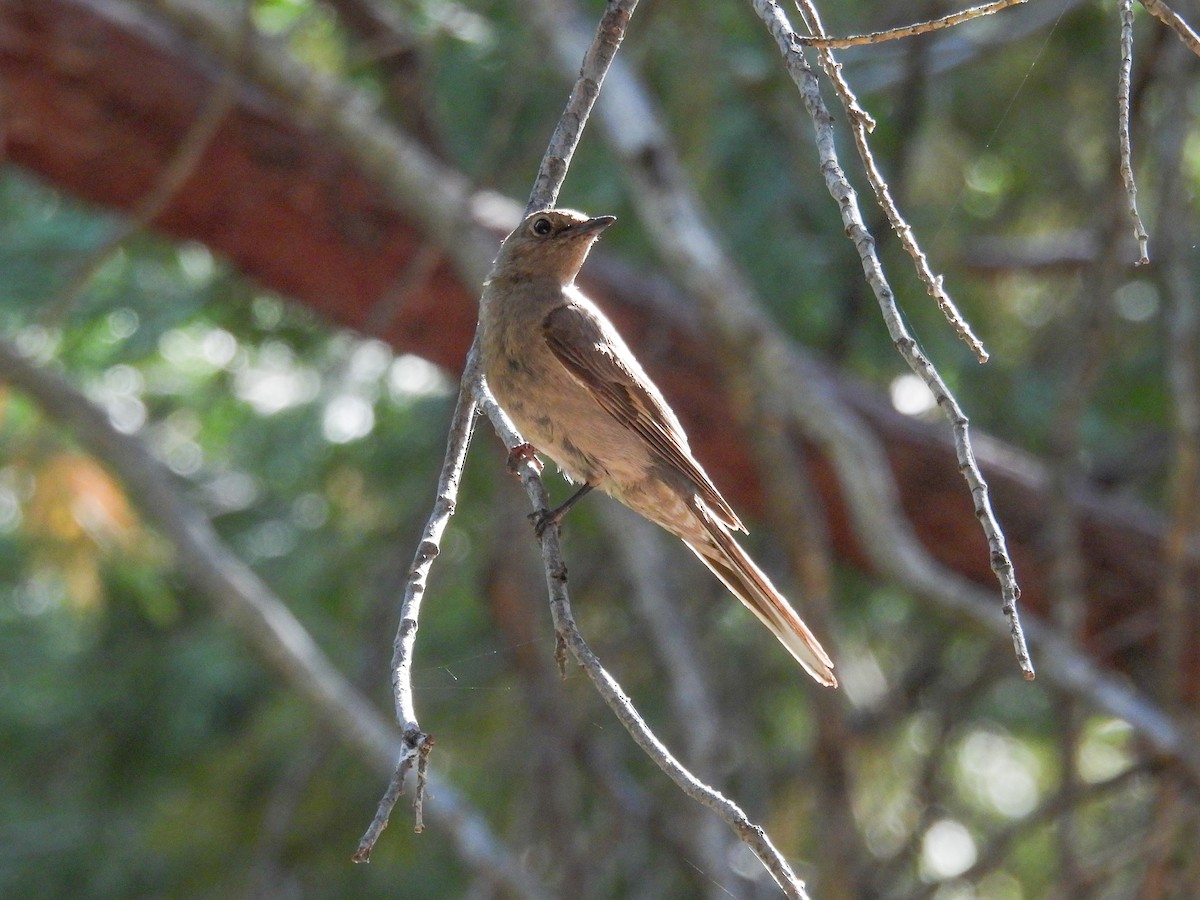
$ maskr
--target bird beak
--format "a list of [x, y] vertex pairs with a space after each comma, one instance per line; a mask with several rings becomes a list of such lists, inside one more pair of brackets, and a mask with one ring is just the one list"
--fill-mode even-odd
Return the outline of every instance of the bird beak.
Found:
[[592, 217], [586, 220], [573, 227], [574, 231], [579, 234], [598, 234], [616, 221], [616, 217], [609, 215]]

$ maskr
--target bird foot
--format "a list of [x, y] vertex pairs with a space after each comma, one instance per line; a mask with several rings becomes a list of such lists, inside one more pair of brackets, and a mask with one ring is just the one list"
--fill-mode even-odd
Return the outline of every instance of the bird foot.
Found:
[[537, 537], [541, 538], [546, 530], [551, 524], [558, 525], [569, 510], [582, 498], [593, 490], [593, 484], [585, 483], [561, 505], [552, 510], [540, 510], [528, 516], [533, 523]]
[[509, 452], [507, 460], [507, 468], [511, 474], [519, 476], [519, 466], [526, 461], [532, 461], [539, 473], [543, 470], [543, 465], [538, 457], [536, 448], [528, 442], [524, 442], [513, 447]]
[[559, 525], [566, 511], [562, 506], [552, 510], [542, 509], [529, 514], [527, 518], [532, 522], [536, 536], [540, 539], [550, 525]]

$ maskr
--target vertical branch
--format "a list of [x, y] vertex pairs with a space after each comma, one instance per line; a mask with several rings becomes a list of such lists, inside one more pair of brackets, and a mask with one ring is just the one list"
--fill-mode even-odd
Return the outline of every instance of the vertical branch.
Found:
[[582, 132], [600, 90], [605, 75], [620, 46], [629, 20], [638, 0], [608, 0], [607, 8], [600, 21], [595, 36], [584, 57], [579, 74], [562, 115], [543, 156], [526, 209], [526, 214], [554, 206]]
[[439, 479], [434, 508], [420, 539], [401, 606], [401, 620], [395, 643], [392, 664], [392, 678], [397, 719], [406, 732], [417, 728], [411, 685], [412, 657], [418, 625], [420, 606], [426, 590], [429, 572], [440, 551], [440, 541], [456, 507], [458, 491], [476, 415], [476, 408], [470, 398], [460, 393], [451, 421], [446, 453]]
[[[434, 560], [439, 555], [442, 536], [455, 510], [459, 487], [476, 415], [476, 407], [468, 391], [460, 390], [451, 423], [446, 451], [438, 482], [435, 504], [420, 538], [400, 608], [400, 620], [394, 641], [391, 665], [391, 681], [397, 720], [402, 730], [402, 744], [395, 770], [378, 806], [376, 814], [360, 841], [352, 857], [355, 862], [368, 862], [372, 849], [388, 823], [392, 809], [402, 794], [404, 779], [414, 764], [420, 764], [422, 771], [434, 742], [419, 726], [413, 698], [412, 669], [420, 609]], [[414, 800], [415, 832], [423, 831], [423, 779], [420, 779]]]
[[1138, 266], [1148, 264], [1148, 235], [1137, 208], [1137, 188], [1133, 173], [1130, 128], [1130, 88], [1132, 65], [1134, 16], [1133, 11], [1133, 0], [1119, 0], [1121, 23], [1120, 43], [1121, 51], [1118, 85], [1118, 130], [1120, 157], [1120, 171], [1127, 199], [1127, 212], [1132, 221], [1139, 248]]

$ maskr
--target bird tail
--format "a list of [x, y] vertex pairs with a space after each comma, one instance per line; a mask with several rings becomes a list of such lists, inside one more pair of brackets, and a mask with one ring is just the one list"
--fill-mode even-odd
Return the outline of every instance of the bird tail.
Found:
[[697, 556], [725, 585], [776, 637], [815, 680], [828, 687], [837, 687], [837, 681], [833, 673], [833, 663], [816, 638], [783, 596], [735, 540], [726, 525], [716, 519], [697, 496], [688, 504], [703, 527], [703, 539], [684, 538], [686, 544]]

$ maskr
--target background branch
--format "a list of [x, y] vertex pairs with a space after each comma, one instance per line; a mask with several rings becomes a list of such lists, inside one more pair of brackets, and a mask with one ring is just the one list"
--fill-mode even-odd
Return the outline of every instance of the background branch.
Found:
[[1133, 42], [1133, 0], [1120, 0], [1121, 28], [1120, 34], [1121, 54], [1118, 82], [1118, 136], [1120, 152], [1120, 172], [1127, 198], [1127, 211], [1132, 222], [1139, 249], [1138, 266], [1149, 263], [1148, 248], [1149, 238], [1137, 207], [1137, 189], [1132, 166], [1132, 152], [1130, 144], [1129, 110], [1130, 80], [1132, 68]]

